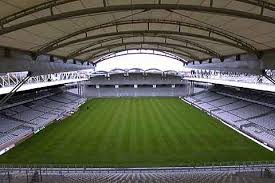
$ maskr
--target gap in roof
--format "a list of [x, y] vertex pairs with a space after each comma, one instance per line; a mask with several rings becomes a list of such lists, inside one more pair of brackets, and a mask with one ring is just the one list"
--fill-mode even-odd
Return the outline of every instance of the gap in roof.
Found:
[[171, 70], [182, 71], [184, 66], [182, 62], [178, 61], [178, 60], [163, 56], [157, 55], [147, 54], [146, 52], [140, 53], [136, 52], [135, 54], [129, 54], [123, 55], [125, 54], [120, 54], [121, 56], [110, 58], [98, 63], [96, 66], [96, 71], [102, 70], [107, 71], [109, 71], [116, 68], [127, 69], [136, 68], [140, 68], [144, 70], [148, 69], [153, 68], [159, 69], [163, 71], [166, 70]]

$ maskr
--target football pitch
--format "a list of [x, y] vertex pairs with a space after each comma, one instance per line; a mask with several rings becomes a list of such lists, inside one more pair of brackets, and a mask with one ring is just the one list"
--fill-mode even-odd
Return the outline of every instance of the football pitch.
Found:
[[209, 163], [228, 162], [235, 164], [235, 162], [252, 161], [275, 160], [275, 153], [269, 151], [224, 125], [220, 122], [177, 98], [114, 98], [110, 99], [92, 99], [82, 106], [75, 114], [61, 122], [51, 124], [45, 129], [19, 145], [0, 157], [0, 163], [6, 164], [55, 164], [86, 165], [96, 167], [147, 167], [170, 166], [187, 166], [193, 163], [204, 165]]

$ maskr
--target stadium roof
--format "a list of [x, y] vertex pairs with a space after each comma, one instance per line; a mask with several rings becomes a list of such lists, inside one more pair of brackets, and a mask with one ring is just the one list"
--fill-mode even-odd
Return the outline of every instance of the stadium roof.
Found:
[[50, 54], [66, 58], [73, 58], [93, 62], [106, 55], [120, 51], [138, 49], [149, 49], [171, 53], [187, 61], [204, 60], [211, 58], [218, 58], [245, 53], [251, 53], [260, 56], [262, 50], [275, 49], [275, 0], [47, 0], [0, 0], [0, 45], [34, 52], [38, 54]]

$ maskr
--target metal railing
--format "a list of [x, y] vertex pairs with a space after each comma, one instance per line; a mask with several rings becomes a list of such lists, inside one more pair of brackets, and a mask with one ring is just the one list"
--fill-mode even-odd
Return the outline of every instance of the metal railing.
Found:
[[201, 169], [201, 170], [213, 168], [213, 169], [217, 169], [225, 167], [235, 169], [243, 168], [268, 167], [275, 168], [275, 160], [267, 161], [269, 160], [265, 161], [244, 161], [240, 162], [240, 161], [217, 162], [205, 162], [201, 163], [195, 162], [182, 163], [172, 167], [120, 167], [116, 167], [112, 165], [99, 167], [91, 164], [0, 164], [0, 170], [31, 170], [35, 169], [52, 170], [68, 170], [66, 169], [75, 170], [167, 170], [174, 169], [172, 170], [181, 169], [191, 170], [194, 169]]

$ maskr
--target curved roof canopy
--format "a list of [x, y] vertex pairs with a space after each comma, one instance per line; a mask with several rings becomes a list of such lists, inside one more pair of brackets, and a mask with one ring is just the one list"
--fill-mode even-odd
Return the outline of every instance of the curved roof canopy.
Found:
[[72, 58], [96, 63], [111, 55], [127, 50], [156, 50], [184, 62], [199, 61], [215, 58], [223, 59], [228, 56], [246, 53], [251, 53], [260, 56], [262, 51], [275, 48], [275, 0], [0, 0], [0, 45], [34, 52], [38, 54], [48, 54], [66, 58]]

